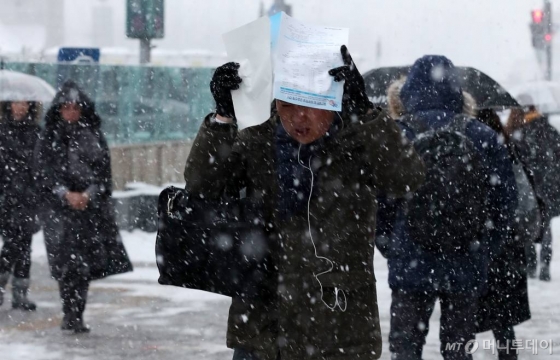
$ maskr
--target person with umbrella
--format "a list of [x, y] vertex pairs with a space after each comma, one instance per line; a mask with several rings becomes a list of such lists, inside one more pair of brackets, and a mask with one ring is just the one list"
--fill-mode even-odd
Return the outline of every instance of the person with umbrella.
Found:
[[4, 292], [11, 275], [13, 275], [12, 286], [13, 293], [12, 302], [12, 308], [30, 311], [36, 310], [36, 304], [29, 300], [27, 295], [30, 283], [31, 249], [32, 235], [40, 229], [36, 220], [37, 212], [37, 203], [32, 170], [34, 148], [39, 136], [40, 129], [38, 123], [40, 112], [40, 103], [23, 101], [7, 101], [0, 104], [0, 230], [4, 243], [0, 252], [0, 305], [2, 305]]
[[3, 238], [4, 243], [0, 253], [0, 304], [3, 304], [5, 288], [13, 273], [12, 289], [13, 291], [12, 308], [32, 311], [36, 309], [36, 305], [27, 299], [31, 261], [30, 257], [32, 234], [39, 229], [36, 219], [36, 197], [32, 171], [34, 145], [38, 141], [39, 127], [38, 123], [42, 103], [50, 102], [54, 96], [55, 90], [43, 80], [37, 77], [4, 69], [3, 62], [0, 66], [0, 234]]
[[78, 333], [89, 332], [89, 328], [82, 322], [90, 282], [111, 275], [131, 271], [132, 267], [120, 238], [114, 216], [114, 210], [111, 199], [112, 191], [111, 163], [109, 149], [100, 128], [101, 120], [95, 110], [94, 104], [74, 82], [68, 80], [56, 95], [45, 119], [45, 126], [35, 150], [34, 166], [38, 190], [43, 198], [44, 208], [41, 214], [51, 274], [58, 281], [64, 317], [60, 328]]

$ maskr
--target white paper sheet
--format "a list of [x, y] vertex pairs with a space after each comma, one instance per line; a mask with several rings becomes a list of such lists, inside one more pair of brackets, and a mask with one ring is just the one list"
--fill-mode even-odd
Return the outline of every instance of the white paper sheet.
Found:
[[270, 105], [272, 101], [272, 86], [273, 80], [271, 58], [271, 36], [270, 21], [268, 17], [263, 17], [257, 20], [223, 35], [223, 38], [229, 60], [240, 63], [239, 75], [243, 81], [239, 90], [232, 91], [233, 102], [239, 129], [261, 124], [270, 118]]
[[340, 51], [341, 46], [348, 43], [349, 35], [349, 30], [345, 28], [338, 28], [306, 25], [282, 12], [278, 37], [275, 44], [274, 55], [274, 82], [273, 97], [293, 104], [334, 111], [340, 111], [342, 106], [343, 82], [334, 82], [334, 78], [328, 74], [329, 70], [344, 65]]

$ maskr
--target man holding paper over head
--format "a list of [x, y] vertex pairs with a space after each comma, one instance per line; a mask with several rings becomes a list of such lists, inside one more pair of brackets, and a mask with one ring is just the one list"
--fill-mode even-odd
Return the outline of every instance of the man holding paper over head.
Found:
[[216, 104], [216, 111], [205, 118], [194, 143], [185, 168], [186, 189], [193, 196], [215, 199], [242, 195], [261, 208], [268, 233], [267, 238], [273, 264], [268, 277], [259, 284], [259, 297], [233, 297], [229, 315], [227, 341], [229, 347], [235, 349], [234, 359], [252, 360], [343, 359], [378, 359], [381, 354], [381, 338], [373, 264], [374, 240], [378, 194], [399, 197], [417, 188], [424, 179], [424, 167], [411, 145], [388, 115], [373, 107], [365, 93], [365, 84], [346, 47], [341, 46], [342, 66], [327, 71], [331, 83], [343, 85], [342, 111], [338, 112], [295, 104], [288, 101], [275, 100], [270, 118], [261, 124], [238, 131], [239, 122], [231, 96], [243, 85], [240, 64], [232, 62], [217, 68], [210, 85]]

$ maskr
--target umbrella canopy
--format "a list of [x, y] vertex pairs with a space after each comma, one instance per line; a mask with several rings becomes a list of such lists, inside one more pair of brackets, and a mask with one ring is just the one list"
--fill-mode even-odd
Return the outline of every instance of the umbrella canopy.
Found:
[[531, 105], [535, 105], [539, 112], [546, 114], [560, 114], [560, 83], [547, 81], [536, 81], [515, 86], [510, 89], [511, 94], [516, 97], [522, 106]]
[[0, 70], [0, 102], [13, 101], [24, 101], [49, 102], [53, 99], [56, 93], [55, 89], [46, 82], [38, 77], [8, 70]]
[[[476, 69], [468, 67], [456, 67], [460, 77], [463, 90], [471, 94], [475, 100], [479, 109], [486, 108], [492, 108], [499, 109], [519, 106], [518, 102], [498, 83], [487, 75]], [[393, 82], [407, 75], [411, 66], [404, 66], [402, 67], [387, 67], [374, 69], [364, 74], [364, 78], [366, 85], [366, 92], [375, 106], [387, 107], [387, 89]]]

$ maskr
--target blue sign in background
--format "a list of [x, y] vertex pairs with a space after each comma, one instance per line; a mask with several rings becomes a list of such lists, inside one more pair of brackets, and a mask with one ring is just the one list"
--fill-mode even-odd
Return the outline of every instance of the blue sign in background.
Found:
[[99, 63], [100, 57], [100, 49], [96, 48], [60, 48], [58, 54], [58, 62], [80, 62]]
[[[75, 79], [76, 75], [68, 65], [73, 64], [91, 65], [98, 64], [100, 60], [100, 49], [96, 48], [75, 48], [68, 47], [64, 48], [60, 48], [58, 54], [57, 86], [59, 88], [68, 79]], [[91, 68], [94, 70], [90, 72], [90, 81], [98, 81], [98, 72], [96, 68]]]

